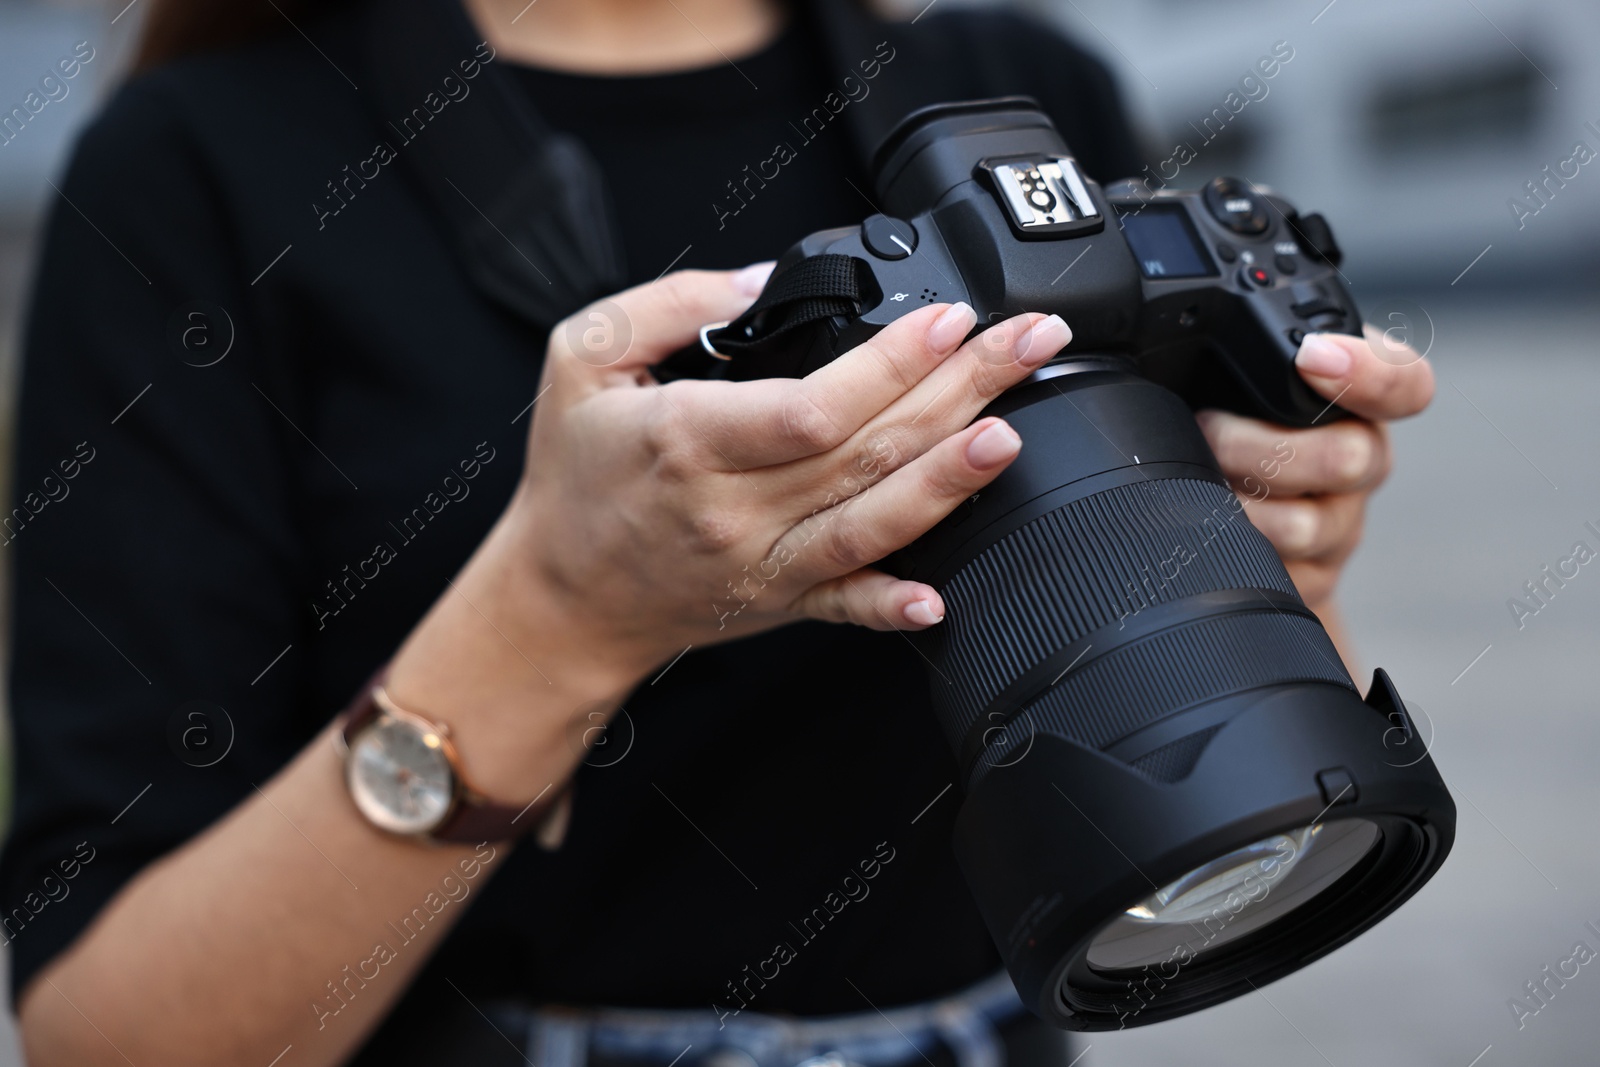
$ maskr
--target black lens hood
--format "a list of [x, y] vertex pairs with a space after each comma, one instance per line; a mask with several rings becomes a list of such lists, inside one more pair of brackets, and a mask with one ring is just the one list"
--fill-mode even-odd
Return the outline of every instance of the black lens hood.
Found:
[[[1240, 995], [1302, 967], [1362, 933], [1407, 900], [1444, 862], [1454, 838], [1456, 808], [1430, 756], [1416, 757], [1415, 732], [1387, 676], [1378, 670], [1366, 703], [1341, 686], [1303, 682], [1225, 698], [1241, 706], [1215, 735], [1187, 777], [1172, 783], [1156, 781], [1116, 758], [1053, 735], [1034, 736], [1024, 757], [990, 770], [974, 784], [957, 819], [954, 849], [989, 928], [1026, 1005], [1048, 1023], [1077, 1031], [1117, 1029], [1179, 1016]], [[1356, 867], [1275, 923], [1187, 961], [1129, 971], [1100, 971], [1087, 964], [1087, 951], [1098, 932], [1123, 911], [1186, 872], [1239, 847], [1310, 824], [1348, 818], [1368, 819], [1382, 831], [1380, 841]]]

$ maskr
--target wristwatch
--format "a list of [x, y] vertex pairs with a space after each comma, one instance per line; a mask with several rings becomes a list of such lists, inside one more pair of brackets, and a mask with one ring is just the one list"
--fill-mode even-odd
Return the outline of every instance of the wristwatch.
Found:
[[391, 834], [436, 842], [476, 843], [509, 840], [542, 828], [541, 845], [554, 848], [564, 830], [569, 786], [550, 784], [536, 799], [520, 807], [495, 803], [473, 787], [464, 772], [448, 726], [397, 706], [384, 688], [385, 669], [366, 684], [346, 712], [335, 740], [343, 755], [346, 786], [358, 810], [371, 824]]

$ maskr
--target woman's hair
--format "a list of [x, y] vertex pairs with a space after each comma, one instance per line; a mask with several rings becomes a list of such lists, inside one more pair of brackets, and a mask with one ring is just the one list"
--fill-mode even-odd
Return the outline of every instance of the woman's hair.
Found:
[[143, 70], [190, 54], [224, 48], [271, 35], [305, 23], [321, 12], [347, 0], [181, 0], [147, 0], [150, 8], [146, 11], [134, 65], [136, 70]]

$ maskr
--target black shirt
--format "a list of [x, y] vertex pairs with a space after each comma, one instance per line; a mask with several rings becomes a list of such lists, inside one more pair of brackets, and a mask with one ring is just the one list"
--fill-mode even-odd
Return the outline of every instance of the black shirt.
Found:
[[[818, 60], [822, 47], [805, 21], [791, 21], [774, 45], [734, 63], [690, 72], [644, 77], [595, 77], [508, 65], [550, 126], [577, 136], [598, 161], [607, 181], [630, 283], [654, 279], [672, 264], [721, 268], [775, 258], [792, 242], [814, 230], [854, 223], [874, 210], [863, 194], [871, 185], [842, 130], [841, 117], [825, 107], [826, 125], [811, 115], [834, 88]], [[874, 82], [857, 79], [856, 95], [870, 94]], [[878, 76], [895, 76], [892, 59]]]
[[[485, 53], [450, 0], [346, 8], [310, 28], [321, 53], [296, 36], [173, 64], [131, 81], [82, 138], [53, 212], [27, 328], [15, 508], [2, 527], [15, 569], [11, 693], [17, 772], [15, 822], [0, 865], [0, 903], [16, 992], [134, 875], [238, 804], [307, 742], [394, 649], [493, 523], [516, 482], [550, 314], [676, 266], [731, 267], [774, 256], [809, 231], [863, 218], [866, 151], [906, 109], [935, 101], [1024, 91], [1042, 99], [1093, 177], [1111, 179], [1139, 168], [1105, 69], [1049, 32], [1008, 14], [935, 11], [912, 27], [879, 25], [844, 0], [802, 5], [779, 42], [734, 66], [616, 80], [518, 69]], [[629, 700], [604, 755], [580, 769], [572, 826], [560, 852], [516, 851], [412, 987], [412, 998], [452, 999], [445, 976], [472, 998], [710, 1008], [785, 941], [795, 955], [747, 1006], [753, 1011], [848, 1012], [939, 996], [994, 971], [999, 962], [950, 854], [954, 764], [927, 707], [925, 666], [900, 635], [806, 623], [687, 656]], [[558, 228], [582, 253], [541, 260], [539, 233], [517, 228], [553, 201], [519, 155], [570, 132], [600, 165], [600, 204], [578, 212], [616, 239], [583, 252], [582, 227]], [[361, 1059], [397, 1063], [409, 1013], [397, 1010]], [[538, 261], [553, 275], [542, 288], [521, 265]], [[779, 140], [793, 150], [774, 178], [769, 176]]]

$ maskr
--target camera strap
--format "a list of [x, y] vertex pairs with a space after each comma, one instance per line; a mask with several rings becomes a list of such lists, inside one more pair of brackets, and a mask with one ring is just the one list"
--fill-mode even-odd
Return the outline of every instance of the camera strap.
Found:
[[706, 341], [717, 355], [727, 358], [764, 354], [786, 335], [828, 317], [856, 315], [862, 310], [866, 265], [857, 257], [839, 254], [826, 254], [806, 257], [771, 278], [755, 303], [740, 317], [721, 328], [705, 332]]

